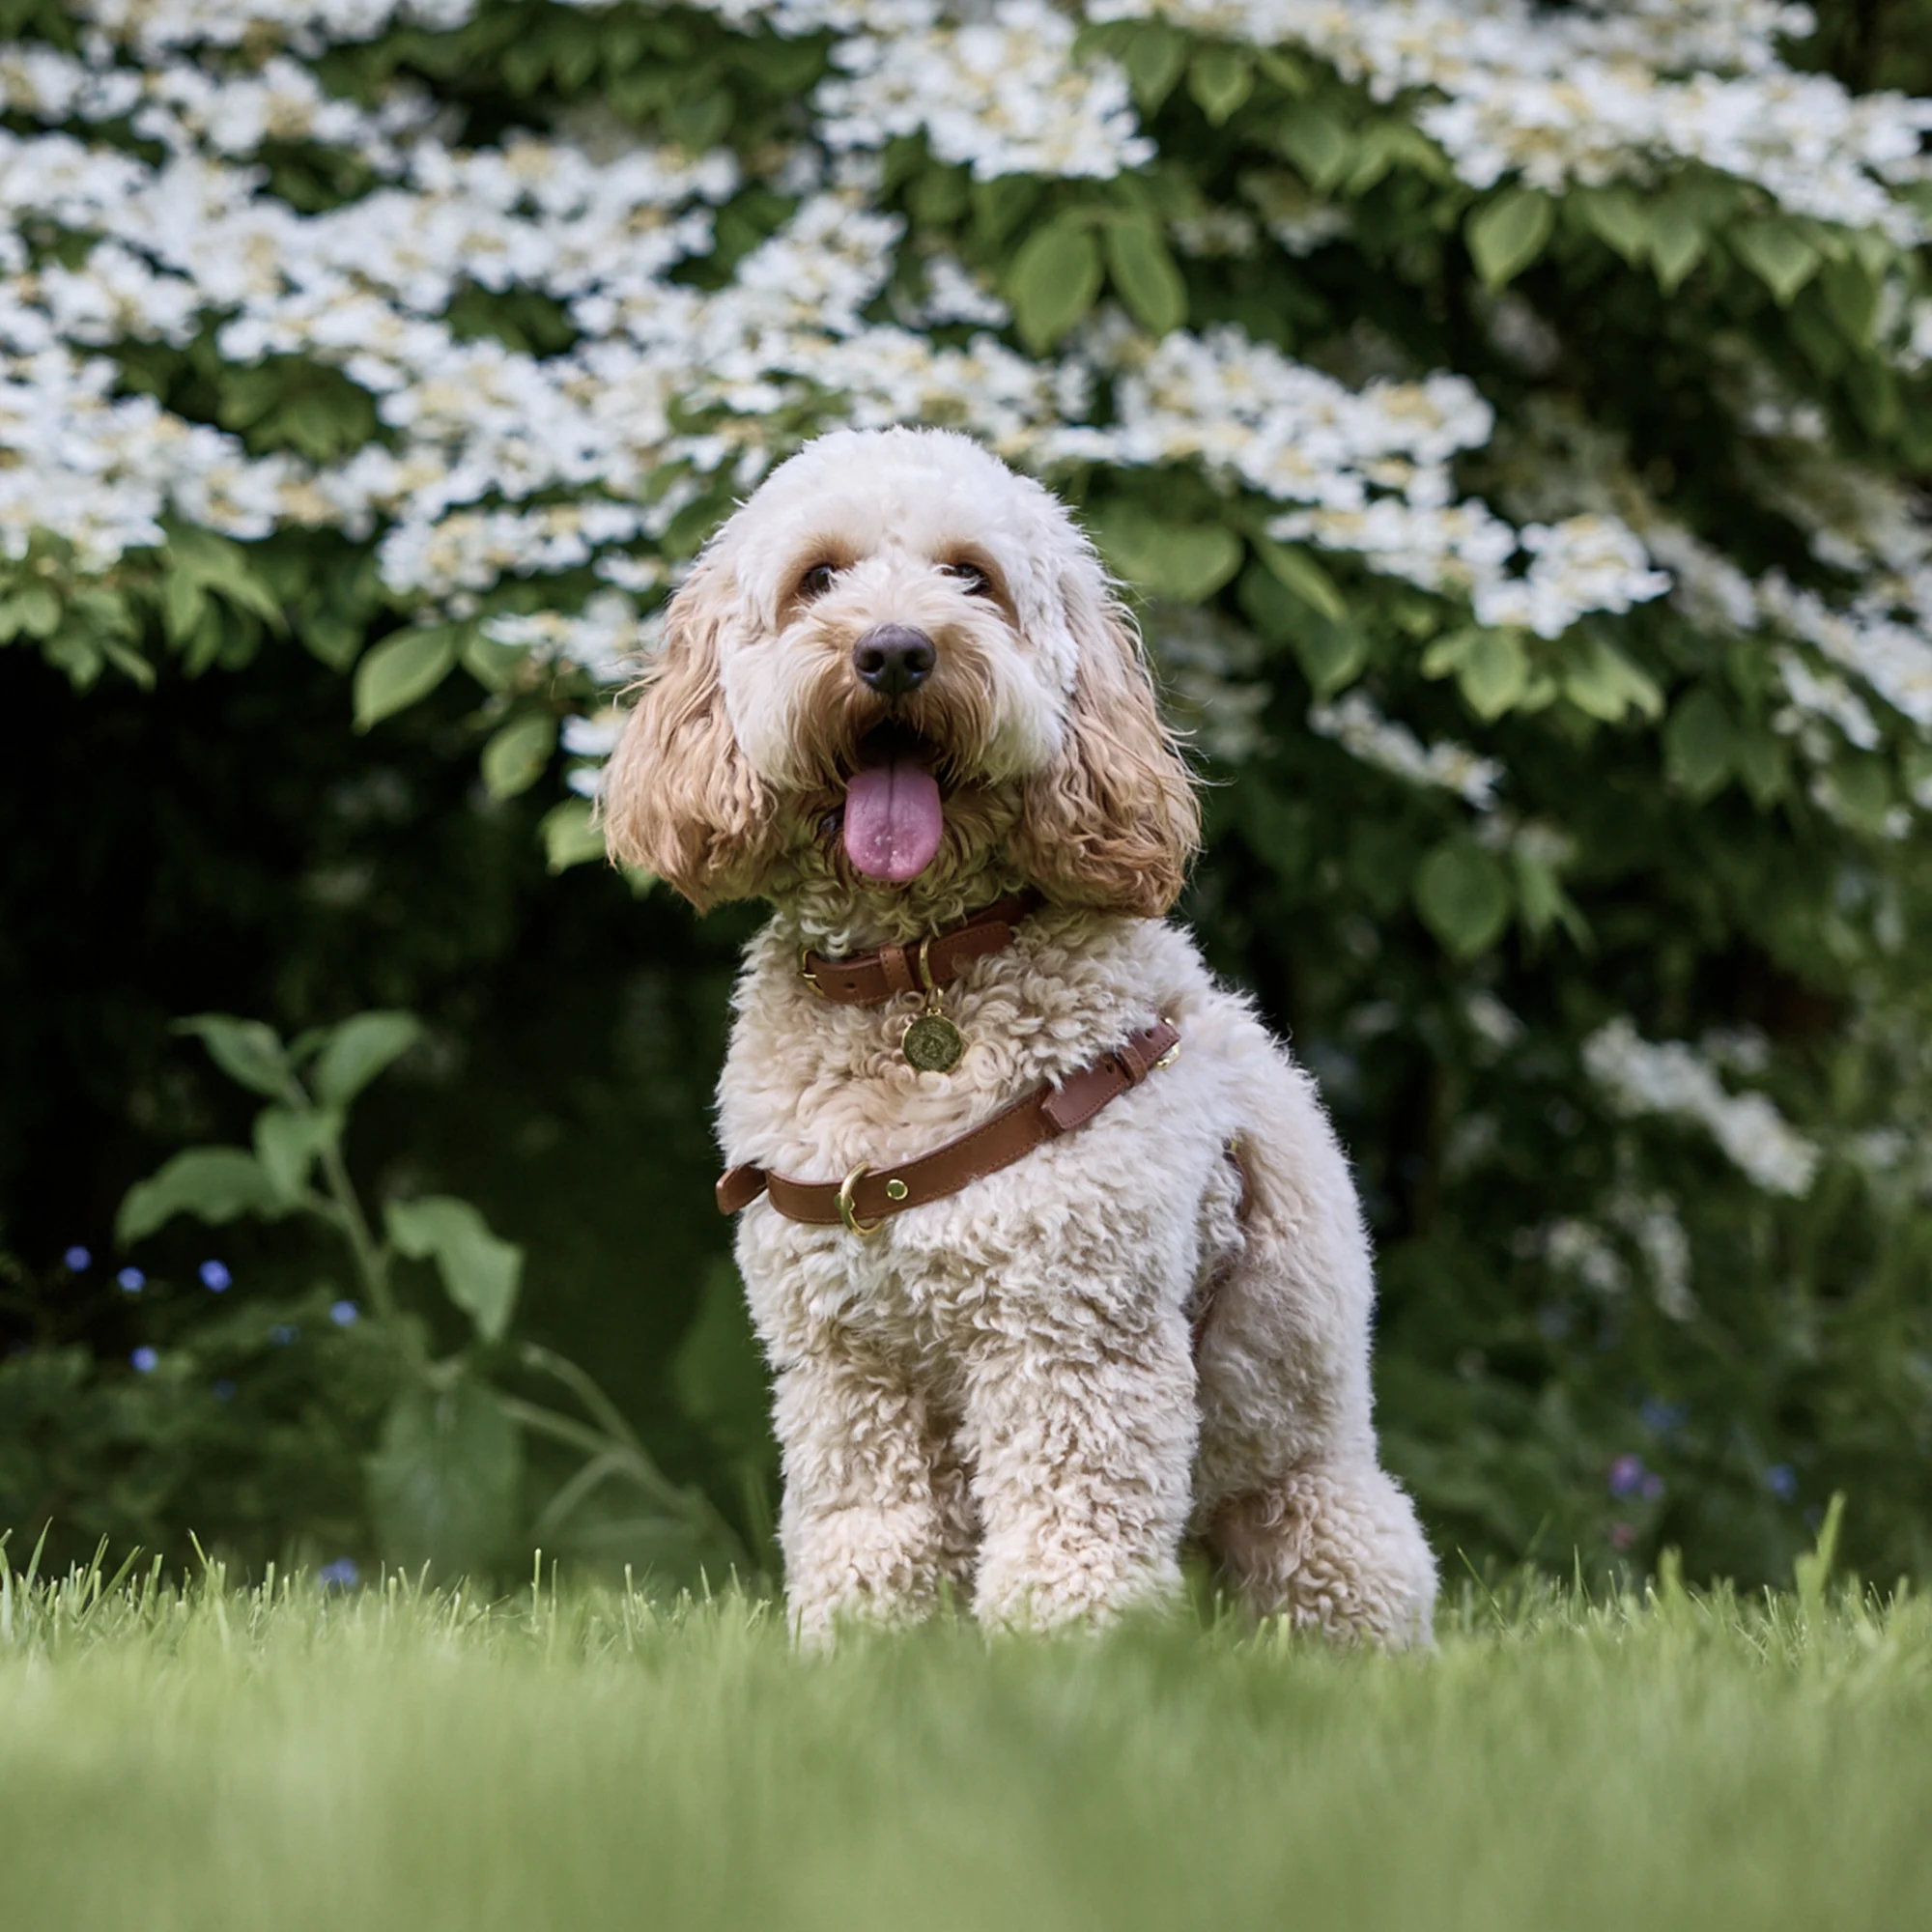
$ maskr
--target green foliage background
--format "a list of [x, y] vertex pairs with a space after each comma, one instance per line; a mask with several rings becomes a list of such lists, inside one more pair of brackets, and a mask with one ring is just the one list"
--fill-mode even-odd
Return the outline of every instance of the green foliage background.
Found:
[[[1776, 701], [1761, 641], [1712, 635], [1662, 602], [1548, 639], [1474, 629], [1440, 598], [1265, 538], [1266, 508], [1183, 469], [1094, 469], [1057, 478], [1146, 603], [1155, 643], [1197, 606], [1256, 640], [1264, 748], [1209, 774], [1209, 848], [1183, 912], [1319, 1073], [1355, 1160], [1383, 1256], [1378, 1383], [1386, 1444], [1445, 1553], [1591, 1567], [1681, 1545], [1692, 1575], [1783, 1576], [1833, 1489], [1850, 1493], [1846, 1553], [1866, 1574], [1932, 1573], [1932, 1219], [1914, 1183], [1842, 1152], [1874, 1124], [1925, 1146], [1932, 888], [1924, 838], [1884, 838], [1885, 818], [1932, 767], [1904, 730], [1835, 765], [1836, 815], [1820, 811], [1769, 717]], [[76, 1549], [102, 1536], [185, 1554], [189, 1531], [244, 1558], [385, 1554], [364, 1477], [402, 1373], [384, 1324], [329, 1318], [356, 1284], [332, 1246], [282, 1222], [168, 1226], [122, 1255], [112, 1234], [124, 1192], [185, 1145], [246, 1142], [255, 1104], [172, 1029], [183, 1013], [259, 1015], [287, 1037], [370, 1009], [415, 1012], [424, 1037], [355, 1107], [346, 1151], [368, 1198], [464, 1197], [527, 1256], [518, 1334], [590, 1368], [673, 1485], [701, 1488], [746, 1548], [764, 1554], [773, 1463], [711, 1194], [707, 1110], [733, 961], [754, 910], [696, 922], [665, 894], [587, 864], [554, 733], [594, 693], [486, 643], [474, 622], [413, 629], [355, 545], [292, 527], [246, 547], [185, 527], [99, 582], [44, 552], [0, 589], [0, 1524]], [[1876, 238], [1781, 216], [1743, 185], [1692, 168], [1644, 189], [1472, 192], [1406, 120], [1302, 55], [1254, 53], [1136, 22], [1096, 33], [1127, 68], [1160, 163], [1114, 181], [970, 180], [910, 139], [887, 150], [888, 205], [909, 220], [906, 259], [940, 242], [1008, 296], [1013, 344], [1043, 355], [1104, 298], [1152, 333], [1223, 322], [1359, 382], [1364, 323], [1405, 366], [1470, 375], [1503, 425], [1461, 480], [1528, 506], [1554, 447], [1591, 452], [1746, 567], [1828, 578], [1751, 482], [1724, 391], [1741, 344], [1824, 412], [1839, 454], [1909, 482], [1932, 469], [1932, 402], [1875, 345], [1871, 313], [1896, 254]], [[653, 139], [733, 146], [749, 174], [688, 279], [717, 282], [789, 209], [755, 162], [826, 66], [824, 38], [782, 41], [693, 14], [509, 0], [450, 34], [407, 27], [328, 53], [320, 71], [350, 97], [404, 72], [438, 92], [475, 143], [594, 106]], [[1578, 1042], [1621, 1013], [1655, 1040], [1747, 1021], [1773, 1043], [1765, 1088], [1827, 1155], [1803, 1199], [1766, 1196], [1693, 1132], [1615, 1115], [1582, 1075]], [[234, 369], [201, 341], [117, 347], [125, 384], [270, 448], [332, 460], [375, 431], [367, 398], [337, 372], [287, 357]], [[1427, 737], [1475, 738], [1507, 766], [1517, 806], [1559, 816], [1572, 847], [1563, 865], [1477, 842], [1453, 797], [1401, 786], [1306, 728], [1309, 701], [1363, 682]], [[1594, 1292], [1521, 1232], [1597, 1213], [1611, 1190], [1662, 1187], [1676, 1199], [1692, 1247], [1695, 1311], [1661, 1308], [1621, 1233], [1632, 1287]], [[1307, 256], [1179, 257], [1162, 240], [1170, 221], [1227, 204], [1259, 157], [1350, 213], [1349, 237]], [[1854, 83], [1932, 92], [1932, 18], [1920, 5], [1828, 5], [1810, 57]], [[519, 1386], [416, 1263], [397, 1288], [430, 1357], [480, 1361], [478, 1388]], [[691, 1568], [706, 1548], [591, 1508], [563, 1540], [585, 1560]], [[463, 328], [543, 349], [569, 333], [548, 298], [469, 288], [457, 298]], [[538, 1444], [475, 1559], [515, 1561], [572, 1463]], [[363, 189], [354, 155], [296, 148], [274, 159], [272, 188], [298, 207], [326, 207]], [[1483, 319], [1505, 285], [1554, 325], [1560, 353], [1533, 370], [1502, 352]], [[688, 557], [729, 504], [721, 474], [669, 526], [663, 554]], [[497, 609], [571, 608], [592, 582], [567, 574], [500, 590]], [[1504, 1055], [1467, 1017], [1476, 992], [1521, 1017], [1527, 1041]], [[11, 36], [71, 41], [63, 10], [9, 0]], [[1613, 1496], [1607, 1477], [1629, 1456], [1658, 1480]], [[196, 1269], [215, 1255], [237, 1286], [212, 1300]]]

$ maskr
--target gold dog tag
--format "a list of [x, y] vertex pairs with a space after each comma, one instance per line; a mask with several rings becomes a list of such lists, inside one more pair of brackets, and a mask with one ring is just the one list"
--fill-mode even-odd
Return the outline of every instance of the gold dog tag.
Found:
[[930, 938], [921, 942], [913, 956], [919, 980], [925, 989], [924, 1009], [908, 1022], [901, 1036], [901, 1051], [908, 1063], [921, 1071], [948, 1072], [957, 1064], [963, 1052], [964, 1040], [959, 1029], [942, 1012], [942, 995], [929, 964]]
[[901, 1036], [901, 1051], [907, 1062], [919, 1070], [944, 1072], [952, 1070], [961, 1057], [964, 1045], [963, 1037], [956, 1026], [935, 1008], [912, 1017]]

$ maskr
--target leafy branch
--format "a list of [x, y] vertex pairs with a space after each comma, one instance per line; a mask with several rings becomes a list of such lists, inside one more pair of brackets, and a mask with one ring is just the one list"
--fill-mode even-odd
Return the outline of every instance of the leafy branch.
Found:
[[[345, 1251], [378, 1331], [392, 1346], [399, 1383], [367, 1473], [370, 1507], [387, 1554], [452, 1570], [482, 1564], [504, 1550], [520, 1511], [525, 1437], [535, 1436], [579, 1452], [582, 1463], [547, 1500], [533, 1526], [539, 1544], [559, 1536], [592, 1495], [610, 1482], [629, 1485], [653, 1520], [748, 1576], [754, 1570], [736, 1532], [700, 1490], [671, 1483], [597, 1381], [569, 1358], [526, 1340], [506, 1350], [509, 1362], [567, 1393], [578, 1414], [500, 1389], [486, 1374], [486, 1364], [501, 1358], [522, 1285], [524, 1251], [495, 1234], [473, 1204], [447, 1194], [386, 1202], [373, 1220], [350, 1174], [343, 1148], [350, 1108], [361, 1092], [422, 1037], [420, 1021], [402, 1011], [370, 1011], [286, 1042], [266, 1023], [214, 1013], [185, 1019], [176, 1030], [198, 1037], [223, 1074], [263, 1098], [248, 1146], [187, 1148], [128, 1192], [116, 1221], [119, 1241], [139, 1241], [181, 1213], [211, 1223], [300, 1218], [327, 1229]], [[395, 1280], [398, 1260], [432, 1263], [448, 1301], [469, 1321], [469, 1343], [446, 1357], [433, 1355], [428, 1324], [406, 1308]]]

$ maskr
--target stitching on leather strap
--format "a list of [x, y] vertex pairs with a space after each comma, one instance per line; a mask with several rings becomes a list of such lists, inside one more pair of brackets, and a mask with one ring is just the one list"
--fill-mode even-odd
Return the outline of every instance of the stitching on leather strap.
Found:
[[863, 1236], [890, 1215], [952, 1195], [974, 1181], [1011, 1165], [1040, 1146], [1083, 1124], [1158, 1067], [1180, 1037], [1178, 1028], [1164, 1018], [1054, 1088], [1042, 1088], [928, 1153], [879, 1171], [855, 1170], [850, 1183], [800, 1181], [754, 1166], [733, 1167], [717, 1184], [721, 1212], [735, 1213], [765, 1192], [781, 1215], [808, 1225], [846, 1225]]

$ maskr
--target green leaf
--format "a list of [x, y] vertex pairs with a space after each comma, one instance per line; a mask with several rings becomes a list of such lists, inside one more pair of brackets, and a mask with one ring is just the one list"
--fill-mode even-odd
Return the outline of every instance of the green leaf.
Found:
[[323, 1101], [335, 1108], [345, 1108], [363, 1089], [422, 1037], [423, 1027], [413, 1014], [399, 1010], [375, 1010], [357, 1014], [330, 1031], [317, 1060], [313, 1074], [316, 1091]]
[[1105, 231], [1107, 268], [1112, 283], [1132, 314], [1156, 337], [1182, 326], [1187, 317], [1186, 286], [1159, 232], [1151, 219], [1131, 215], [1109, 223]]
[[1779, 306], [1787, 306], [1821, 265], [1821, 254], [1806, 236], [1790, 221], [1771, 220], [1752, 223], [1729, 231], [1725, 238], [1733, 253], [1766, 284]]
[[697, 1307], [670, 1361], [670, 1384], [681, 1408], [729, 1455], [764, 1454], [770, 1441], [770, 1378], [749, 1318], [745, 1294], [735, 1268], [724, 1260], [707, 1269]]
[[343, 1123], [340, 1113], [270, 1105], [256, 1116], [253, 1132], [256, 1159], [279, 1201], [290, 1208], [298, 1204], [306, 1191], [310, 1173], [318, 1156], [338, 1143]]
[[1850, 341], [1861, 348], [1868, 348], [1872, 341], [1883, 281], [1867, 272], [1862, 264], [1853, 260], [1825, 263], [1818, 281], [1829, 311]]
[[457, 636], [451, 625], [407, 630], [374, 646], [358, 663], [354, 676], [355, 727], [360, 732], [429, 695], [443, 679], [456, 663]]
[[1336, 624], [1312, 613], [1306, 622], [1296, 627], [1290, 641], [1317, 696], [1328, 697], [1355, 679], [1368, 663], [1368, 639], [1353, 623]]
[[1037, 355], [1048, 350], [1087, 314], [1099, 291], [1102, 270], [1099, 247], [1088, 225], [1075, 219], [1064, 216], [1037, 230], [1019, 248], [1011, 266], [1008, 288], [1017, 328], [1029, 350]]
[[365, 1473], [370, 1508], [384, 1557], [407, 1568], [427, 1564], [445, 1577], [487, 1565], [503, 1553], [516, 1523], [523, 1477], [522, 1437], [488, 1386], [467, 1376], [439, 1388], [412, 1382], [395, 1398]]
[[1674, 293], [1701, 258], [1709, 242], [1703, 216], [1692, 197], [1680, 191], [1652, 204], [1647, 213], [1651, 255], [1661, 290], [1667, 296]]
[[545, 713], [524, 712], [497, 730], [484, 746], [479, 763], [486, 789], [495, 799], [507, 799], [524, 792], [541, 777], [554, 749], [557, 736], [556, 719]]
[[1468, 838], [1458, 837], [1435, 846], [1420, 865], [1415, 881], [1415, 903], [1426, 924], [1451, 952], [1466, 960], [1484, 952], [1499, 938], [1509, 919], [1511, 897], [1507, 876], [1497, 859]]
[[1130, 39], [1126, 43], [1122, 57], [1136, 101], [1144, 111], [1151, 112], [1162, 103], [1178, 80], [1187, 61], [1188, 42], [1185, 36], [1162, 22], [1137, 23]]
[[578, 865], [606, 857], [605, 837], [595, 821], [590, 801], [574, 796], [558, 803], [544, 816], [539, 829], [546, 853], [548, 868], [554, 875]]
[[1261, 73], [1292, 98], [1298, 99], [1308, 96], [1315, 84], [1308, 69], [1296, 58], [1283, 49], [1254, 49], [1254, 58]]
[[1301, 101], [1282, 116], [1275, 134], [1278, 144], [1313, 188], [1323, 193], [1336, 185], [1350, 166], [1354, 146], [1349, 130], [1337, 118], [1318, 103]]
[[176, 1021], [173, 1032], [198, 1037], [219, 1068], [240, 1085], [271, 1099], [286, 1099], [294, 1078], [280, 1036], [264, 1022], [218, 1014], [204, 1014]]
[[1246, 50], [1225, 45], [1210, 45], [1198, 50], [1188, 70], [1189, 92], [1213, 126], [1220, 127], [1246, 101], [1253, 90], [1255, 76], [1252, 58]]
[[1316, 613], [1335, 624], [1348, 618], [1349, 605], [1330, 576], [1309, 552], [1299, 546], [1286, 544], [1257, 533], [1250, 540], [1258, 557], [1278, 582]]
[[1590, 229], [1634, 268], [1648, 252], [1650, 226], [1643, 205], [1632, 191], [1623, 187], [1573, 189], [1571, 198]]
[[213, 1224], [222, 1224], [248, 1213], [273, 1219], [284, 1211], [284, 1203], [254, 1155], [245, 1150], [232, 1147], [192, 1148], [175, 1155], [153, 1176], [130, 1188], [121, 1203], [115, 1225], [116, 1240], [125, 1244], [142, 1238], [178, 1214], [186, 1213]]
[[462, 644], [459, 663], [487, 690], [494, 693], [507, 689], [520, 671], [529, 661], [529, 654], [525, 647], [500, 643], [484, 636], [480, 629], [471, 629]]
[[1651, 678], [1601, 637], [1594, 635], [1585, 640], [1581, 652], [1562, 670], [1563, 695], [1586, 714], [1606, 723], [1618, 723], [1631, 708], [1653, 720], [1662, 715], [1662, 695]]
[[1505, 190], [1474, 210], [1465, 222], [1464, 233], [1472, 260], [1485, 285], [1493, 290], [1502, 288], [1535, 260], [1548, 241], [1554, 225], [1554, 205], [1548, 196], [1536, 189], [1516, 187]]
[[61, 627], [62, 603], [45, 583], [30, 582], [12, 594], [0, 608], [0, 639], [11, 639], [21, 634], [41, 640], [50, 637]]
[[1533, 939], [1540, 939], [1553, 924], [1561, 923], [1576, 945], [1584, 950], [1592, 948], [1592, 936], [1583, 916], [1564, 891], [1554, 871], [1548, 865], [1520, 846], [1511, 853], [1516, 879], [1518, 908], [1523, 924]]
[[1735, 731], [1721, 700], [1707, 687], [1700, 687], [1677, 703], [1663, 731], [1664, 769], [1669, 780], [1699, 803], [1717, 794], [1733, 774], [1735, 755]]
[[398, 1252], [412, 1259], [435, 1261], [451, 1300], [469, 1316], [479, 1335], [489, 1343], [501, 1339], [515, 1306], [524, 1260], [523, 1249], [494, 1235], [474, 1206], [454, 1197], [436, 1196], [386, 1205], [385, 1214], [389, 1236]]
[[1111, 568], [1146, 596], [1191, 603], [1203, 600], [1224, 585], [1239, 567], [1242, 555], [1241, 541], [1223, 525], [1187, 525], [1168, 522], [1134, 506], [1119, 505], [1098, 511], [1094, 521], [1094, 535]]
[[1457, 667], [1458, 683], [1465, 702], [1478, 717], [1490, 723], [1516, 707], [1527, 691], [1531, 666], [1520, 638], [1512, 630], [1485, 628], [1473, 631]]
[[283, 608], [273, 593], [249, 568], [247, 553], [237, 543], [199, 528], [182, 527], [171, 532], [168, 551], [176, 568], [203, 585], [215, 590], [232, 606], [255, 615], [276, 630], [283, 628]]

